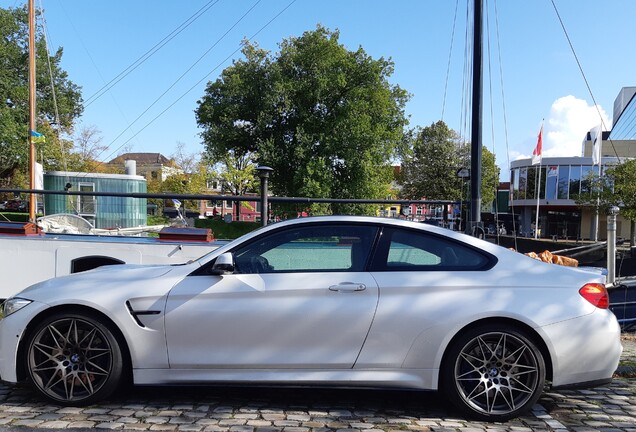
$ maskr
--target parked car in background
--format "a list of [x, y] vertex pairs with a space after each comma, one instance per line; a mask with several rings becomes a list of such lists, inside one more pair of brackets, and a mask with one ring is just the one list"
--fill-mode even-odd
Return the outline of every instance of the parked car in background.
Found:
[[531, 409], [547, 384], [552, 388], [601, 385], [610, 381], [621, 355], [620, 327], [609, 308], [603, 275], [597, 272], [544, 263], [473, 237], [427, 224], [382, 218], [334, 216], [291, 220], [263, 227], [223, 246], [198, 259], [182, 265], [130, 265], [108, 266], [35, 284], [6, 301], [0, 327], [0, 375], [5, 383], [30, 382], [43, 397], [61, 405], [87, 405], [107, 397], [130, 377], [135, 384], [150, 385], [223, 383], [391, 387], [441, 391], [462, 413], [489, 421], [505, 421]]
[[29, 202], [18, 199], [14, 199], [6, 202], [5, 209], [7, 211], [20, 212], [24, 212], [28, 210], [28, 203]]

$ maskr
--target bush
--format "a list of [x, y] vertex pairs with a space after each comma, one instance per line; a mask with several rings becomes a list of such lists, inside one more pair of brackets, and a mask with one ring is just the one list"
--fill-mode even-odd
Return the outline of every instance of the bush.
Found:
[[154, 225], [170, 225], [170, 220], [168, 217], [162, 216], [158, 216], [148, 215], [147, 218], [147, 225], [151, 226]]
[[[24, 212], [20, 213], [16, 212], [0, 212], [0, 221], [9, 222], [27, 222], [29, 218], [29, 214]], [[41, 217], [43, 214], [36, 214], [35, 217]]]
[[195, 219], [195, 227], [200, 228], [210, 228], [212, 231], [215, 239], [235, 239], [260, 227], [262, 225], [258, 222], [238, 222], [238, 221], [227, 223], [221, 220], [207, 219]]

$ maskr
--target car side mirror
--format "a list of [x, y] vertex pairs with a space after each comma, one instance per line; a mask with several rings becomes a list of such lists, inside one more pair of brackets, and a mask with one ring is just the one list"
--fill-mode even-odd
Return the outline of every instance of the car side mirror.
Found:
[[210, 271], [210, 274], [215, 275], [223, 275], [232, 274], [235, 268], [234, 264], [233, 253], [227, 252], [220, 255], [216, 258], [214, 263]]

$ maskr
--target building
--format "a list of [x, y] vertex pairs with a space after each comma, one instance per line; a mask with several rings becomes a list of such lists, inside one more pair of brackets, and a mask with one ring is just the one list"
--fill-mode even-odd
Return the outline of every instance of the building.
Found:
[[[78, 215], [89, 221], [96, 228], [129, 228], [147, 225], [147, 200], [143, 198], [78, 195], [60, 195], [46, 194], [44, 198], [44, 209], [46, 215], [65, 213], [70, 213]], [[147, 185], [144, 177], [136, 175], [51, 171], [44, 174], [44, 190], [92, 192], [147, 193]]]
[[211, 218], [217, 217], [226, 220], [236, 220], [236, 206], [241, 204], [240, 217], [240, 221], [255, 222], [260, 221], [260, 201], [246, 201], [236, 202], [225, 200], [218, 200], [211, 199], [207, 200], [201, 200], [201, 206], [200, 211], [201, 215]]
[[[594, 145], [589, 131], [583, 141], [581, 157], [543, 157], [541, 165], [532, 165], [531, 159], [518, 160], [511, 163], [510, 204], [510, 212], [519, 215], [520, 223], [520, 232], [529, 235], [534, 235], [536, 217], [538, 208], [538, 234], [542, 237], [577, 239], [606, 239], [607, 221], [606, 215], [599, 215], [598, 234], [596, 233], [595, 210], [588, 207], [579, 207], [573, 198], [575, 194], [585, 192], [590, 185], [586, 178], [591, 172], [602, 173], [608, 168], [626, 159], [636, 158], [636, 87], [625, 87], [620, 92], [614, 104], [614, 119], [612, 130], [602, 132], [601, 163], [594, 166], [592, 155]], [[629, 238], [630, 223], [619, 215], [617, 221], [617, 237]]]
[[[254, 194], [246, 194], [256, 197], [254, 201], [245, 201], [237, 202], [225, 200], [218, 200], [212, 199], [200, 201], [200, 206], [199, 211], [201, 216], [211, 218], [217, 217], [226, 220], [236, 220], [236, 206], [241, 204], [240, 215], [240, 221], [255, 222], [260, 221], [261, 217], [260, 211], [261, 207], [259, 198]], [[223, 195], [224, 193], [222, 181], [218, 179], [208, 180], [207, 189], [207, 193], [214, 195]]]
[[145, 177], [147, 181], [157, 181], [155, 180], [165, 181], [167, 177], [177, 174], [182, 174], [183, 170], [175, 166], [174, 161], [159, 153], [125, 153], [107, 162], [111, 165], [118, 167], [124, 166], [127, 161], [135, 161], [137, 174]]

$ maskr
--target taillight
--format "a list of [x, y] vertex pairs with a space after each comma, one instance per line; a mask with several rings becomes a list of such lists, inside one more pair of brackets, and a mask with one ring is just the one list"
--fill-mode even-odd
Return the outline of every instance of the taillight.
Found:
[[608, 293], [604, 284], [590, 283], [583, 286], [579, 291], [580, 295], [589, 302], [593, 305], [599, 308], [603, 309], [607, 309], [609, 306], [609, 298]]

